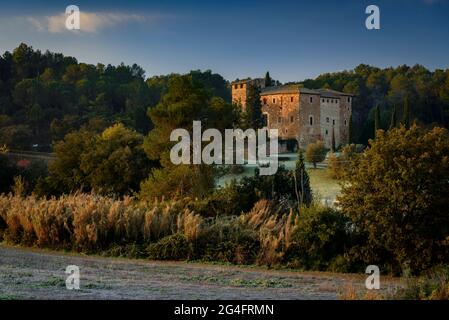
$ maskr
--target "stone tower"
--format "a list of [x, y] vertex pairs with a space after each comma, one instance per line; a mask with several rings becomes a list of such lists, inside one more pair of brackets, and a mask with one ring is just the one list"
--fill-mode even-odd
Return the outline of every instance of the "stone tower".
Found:
[[239, 105], [242, 107], [242, 111], [246, 111], [246, 102], [248, 94], [248, 90], [251, 85], [259, 87], [262, 90], [265, 86], [264, 82], [265, 82], [263, 78], [259, 78], [255, 79], [247, 78], [249, 79], [239, 80], [232, 82], [232, 102], [237, 105]]

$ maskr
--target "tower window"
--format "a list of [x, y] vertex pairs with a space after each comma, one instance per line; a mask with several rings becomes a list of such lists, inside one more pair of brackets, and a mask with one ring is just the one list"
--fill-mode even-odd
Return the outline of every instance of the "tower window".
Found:
[[238, 85], [236, 83], [234, 86], [234, 89], [238, 89]]
[[243, 88], [243, 84], [240, 84], [240, 88], [242, 89]]
[[311, 97], [309, 99], [311, 104], [312, 102], [313, 104], [313, 97]]
[[267, 99], [265, 98], [263, 98], [263, 104], [266, 105], [267, 103]]
[[295, 122], [294, 121], [294, 117], [292, 115], [290, 118], [291, 123]]
[[291, 98], [291, 102], [293, 102], [294, 98], [292, 96]]
[[330, 120], [328, 116], [326, 119], [327, 124], [328, 123], [329, 123]]
[[351, 98], [349, 96], [347, 99], [348, 102], [351, 102]]
[[329, 103], [329, 99], [327, 99], [327, 103]]
[[333, 121], [333, 125], [335, 125], [335, 118]]
[[313, 123], [313, 116], [309, 116], [309, 123], [312, 127]]
[[272, 99], [273, 103], [276, 103], [276, 99], [274, 98]]
[[326, 128], [325, 134], [328, 135], [328, 130]]

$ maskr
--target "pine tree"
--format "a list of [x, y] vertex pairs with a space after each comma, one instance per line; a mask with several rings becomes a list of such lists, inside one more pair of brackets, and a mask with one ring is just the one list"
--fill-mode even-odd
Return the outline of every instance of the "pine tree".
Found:
[[301, 149], [298, 149], [298, 159], [296, 163], [295, 171], [294, 172], [295, 192], [297, 196], [298, 201], [298, 205], [299, 209], [302, 205], [310, 205], [312, 201], [312, 191], [310, 185], [310, 179], [305, 167], [304, 155]]
[[269, 72], [267, 70], [265, 77], [265, 87], [269, 87], [273, 85], [273, 81], [271, 77], [270, 76]]
[[380, 128], [380, 122], [381, 124], [380, 117], [380, 112], [379, 105], [376, 105], [375, 110], [374, 121], [374, 125], [375, 133], [374, 137], [376, 137], [377, 133], [377, 132]]
[[396, 117], [397, 119], [396, 111], [397, 113], [396, 109], [396, 105], [393, 106], [393, 110], [392, 112], [390, 126], [389, 128], [390, 130], [396, 127], [397, 120]]
[[407, 96], [404, 101], [404, 107], [403, 118], [402, 123], [406, 129], [409, 129], [410, 127], [410, 110]]

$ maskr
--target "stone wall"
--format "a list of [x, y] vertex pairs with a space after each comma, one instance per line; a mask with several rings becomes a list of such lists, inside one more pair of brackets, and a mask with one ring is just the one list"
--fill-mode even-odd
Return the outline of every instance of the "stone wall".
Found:
[[299, 112], [300, 116], [299, 127], [300, 128], [298, 138], [299, 146], [302, 148], [306, 148], [307, 145], [321, 139], [320, 121], [321, 117], [320, 110], [320, 99], [319, 95], [302, 93], [300, 95], [301, 103]]
[[284, 139], [286, 140], [291, 139], [296, 140], [299, 134], [299, 91], [289, 93], [267, 94], [261, 94], [262, 106], [262, 112], [267, 115], [268, 129], [278, 129], [279, 135], [279, 139]]
[[332, 97], [321, 97], [320, 102], [321, 124], [321, 136], [326, 148], [331, 148], [332, 144], [332, 132], [334, 132], [335, 140], [335, 145], [337, 148], [340, 143], [341, 139], [340, 128], [341, 123], [340, 114], [340, 98]]

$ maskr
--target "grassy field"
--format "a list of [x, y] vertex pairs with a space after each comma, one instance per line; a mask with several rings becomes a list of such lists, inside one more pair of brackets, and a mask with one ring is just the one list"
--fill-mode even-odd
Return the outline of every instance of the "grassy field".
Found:
[[311, 168], [313, 169], [308, 169], [311, 185], [312, 190], [316, 198], [320, 199], [323, 204], [330, 206], [332, 206], [337, 196], [341, 192], [341, 187], [338, 181], [329, 177], [327, 170], [322, 168], [315, 169]]
[[[331, 300], [341, 298], [348, 288], [353, 288], [361, 298], [368, 292], [363, 286], [367, 275], [345, 274], [318, 272], [302, 272], [282, 270], [270, 270], [258, 267], [245, 267], [183, 262], [167, 262], [103, 257], [25, 248], [10, 247], [0, 244], [0, 300], [31, 299], [236, 299], [248, 300], [269, 299], [320, 299]], [[66, 277], [65, 270], [68, 265], [77, 265], [80, 269], [80, 290], [67, 290], [65, 284]], [[398, 279], [386, 277], [382, 279], [382, 289], [378, 294], [386, 294], [394, 290], [400, 284]]]
[[[330, 178], [326, 167], [313, 168], [310, 164], [306, 165], [310, 179], [312, 190], [316, 198], [323, 204], [327, 206], [332, 206], [337, 196], [340, 192], [341, 188], [337, 180]], [[250, 176], [254, 175], [255, 166], [244, 166], [244, 172], [237, 174], [229, 174], [224, 176], [219, 179], [217, 185], [222, 186], [234, 179], [238, 180], [246, 176]], [[295, 157], [290, 160], [281, 162], [287, 169], [292, 170], [295, 165]]]

